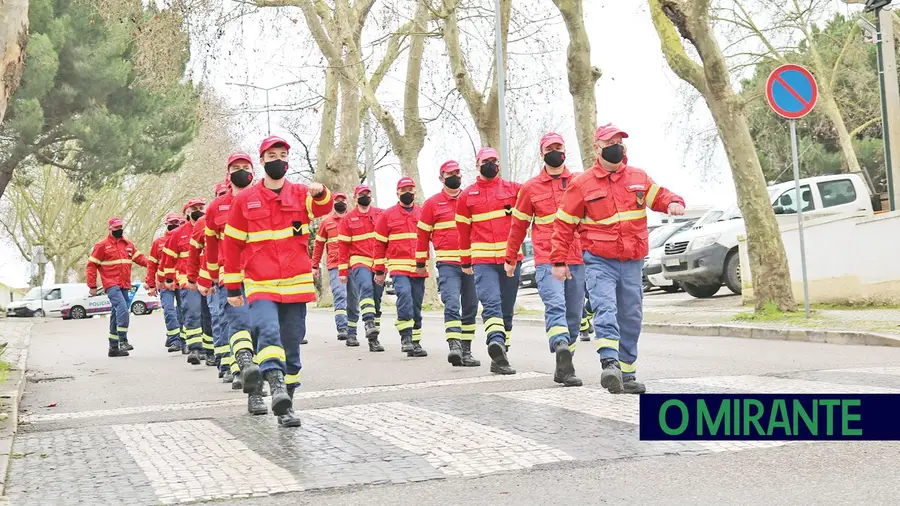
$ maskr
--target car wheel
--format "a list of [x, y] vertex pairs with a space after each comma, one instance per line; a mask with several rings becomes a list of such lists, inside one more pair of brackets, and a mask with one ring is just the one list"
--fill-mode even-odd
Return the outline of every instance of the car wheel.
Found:
[[669, 293], [675, 293], [679, 291], [680, 287], [676, 284], [672, 283], [674, 284], [667, 286], [662, 286], [660, 287], [664, 292]]
[[81, 306], [75, 306], [70, 309], [69, 314], [69, 318], [74, 320], [86, 318], [88, 316], [85, 309]]
[[45, 316], [45, 314], [43, 310], [42, 309], [38, 309], [33, 313], [33, 317], [38, 318], [44, 318]]
[[145, 303], [141, 301], [137, 301], [132, 304], [131, 312], [136, 315], [143, 315], [147, 313], [147, 308]]
[[713, 285], [697, 285], [689, 283], [682, 283], [682, 286], [688, 294], [696, 298], [709, 298], [715, 295], [719, 290], [721, 286], [717, 284]]
[[742, 288], [740, 274], [740, 259], [737, 251], [733, 251], [726, 259], [725, 266], [725, 284], [734, 294], [742, 294]]

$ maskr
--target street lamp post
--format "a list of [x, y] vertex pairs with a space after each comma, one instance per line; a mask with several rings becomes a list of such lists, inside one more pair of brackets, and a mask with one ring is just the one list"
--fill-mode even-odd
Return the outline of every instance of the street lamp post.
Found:
[[228, 85], [231, 85], [251, 88], [263, 91], [265, 92], [266, 100], [267, 128], [267, 135], [271, 135], [270, 108], [269, 91], [277, 89], [286, 86], [303, 82], [302, 80], [294, 81], [293, 82], [285, 83], [276, 86], [265, 88], [253, 85], [240, 83], [229, 82]]
[[499, 126], [500, 146], [501, 168], [501, 177], [509, 178], [511, 173], [511, 168], [509, 167], [507, 129], [505, 95], [505, 83], [504, 56], [502, 40], [502, 31], [501, 0], [495, 0], [495, 49], [497, 76], [498, 94]]

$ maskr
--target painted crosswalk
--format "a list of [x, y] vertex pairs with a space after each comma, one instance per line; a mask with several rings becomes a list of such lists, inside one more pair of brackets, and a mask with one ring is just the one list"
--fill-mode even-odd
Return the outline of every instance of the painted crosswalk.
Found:
[[[310, 397], [348, 398], [346, 405], [298, 411], [305, 425], [297, 430], [280, 428], [273, 417], [232, 416], [215, 418], [217, 404], [153, 407], [158, 410], [198, 410], [204, 419], [124, 424], [92, 424], [63, 429], [42, 429], [41, 425], [61, 419], [84, 419], [109, 416], [108, 411], [32, 416], [13, 446], [18, 458], [12, 461], [7, 491], [14, 504], [76, 503], [99, 504], [143, 504], [169, 504], [256, 496], [355, 485], [400, 483], [518, 471], [565, 462], [677, 454], [686, 455], [764, 449], [795, 443], [777, 442], [745, 442], [639, 441], [639, 397], [610, 394], [594, 385], [580, 388], [529, 388], [514, 382], [547, 376], [538, 372], [508, 377], [488, 377], [308, 393]], [[900, 368], [819, 371], [825, 380], [810, 379], [809, 371], [796, 377], [744, 375], [662, 379], [647, 382], [649, 391], [667, 392], [838, 393], [899, 393], [900, 389], [875, 385], [828, 382], [836, 373], [843, 378], [900, 375]], [[398, 392], [427, 390], [434, 394], [390, 402], [359, 402], [358, 394], [383, 391]], [[490, 381], [511, 381], [512, 390], [477, 393], [448, 392], [449, 387]]]

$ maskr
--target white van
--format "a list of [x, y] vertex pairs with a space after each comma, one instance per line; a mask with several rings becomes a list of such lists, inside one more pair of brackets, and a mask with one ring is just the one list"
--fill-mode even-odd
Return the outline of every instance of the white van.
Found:
[[[110, 313], [112, 307], [108, 297], [101, 289], [96, 296], [90, 296], [89, 291], [78, 297], [64, 301], [58, 315], [64, 319], [82, 319]], [[161, 302], [158, 296], [151, 296], [147, 293], [145, 285], [140, 282], [133, 282], [131, 289], [127, 295], [130, 300], [130, 312], [135, 315], [150, 315], [153, 311], [161, 308]]]
[[[737, 236], [746, 234], [742, 214], [735, 203], [723, 208], [710, 210], [697, 224], [703, 224], [676, 235], [667, 241], [661, 259], [663, 276], [680, 284], [684, 290], [694, 297], [707, 298], [716, 294], [723, 283], [735, 294], [741, 294], [740, 267]], [[816, 217], [838, 214], [874, 214], [868, 189], [863, 180], [856, 174], [836, 174], [800, 179], [800, 185], [803, 214]], [[798, 206], [794, 181], [789, 181], [768, 187], [769, 199], [779, 224], [796, 223]], [[709, 216], [716, 216], [715, 221], [710, 223]]]
[[41, 287], [33, 287], [22, 300], [10, 303], [7, 307], [7, 316], [30, 317], [60, 317], [63, 302], [88, 295], [89, 290], [86, 284], [70, 283], [68, 284], [54, 284]]

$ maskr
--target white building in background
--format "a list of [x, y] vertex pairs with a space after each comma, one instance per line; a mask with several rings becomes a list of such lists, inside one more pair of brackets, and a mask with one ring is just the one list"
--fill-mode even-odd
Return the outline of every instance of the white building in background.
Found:
[[14, 288], [0, 282], [0, 308], [5, 309], [6, 305], [11, 302], [21, 300], [27, 291], [25, 288]]

